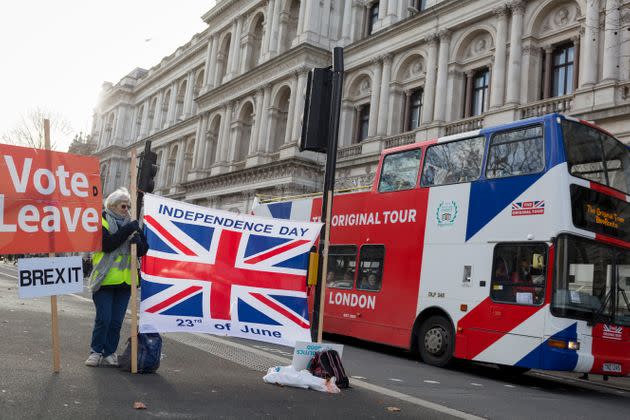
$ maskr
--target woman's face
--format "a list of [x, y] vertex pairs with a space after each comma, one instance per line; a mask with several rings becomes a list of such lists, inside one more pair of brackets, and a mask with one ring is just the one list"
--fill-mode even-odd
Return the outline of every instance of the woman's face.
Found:
[[123, 217], [128, 216], [129, 213], [130, 203], [123, 201], [124, 202], [120, 202], [116, 203], [112, 209], [115, 213]]

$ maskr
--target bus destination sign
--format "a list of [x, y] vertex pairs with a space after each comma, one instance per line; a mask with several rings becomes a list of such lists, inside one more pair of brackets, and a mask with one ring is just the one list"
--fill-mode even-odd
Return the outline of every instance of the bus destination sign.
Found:
[[627, 220], [630, 220], [630, 203], [597, 191], [573, 184], [571, 187], [572, 210], [573, 222], [576, 227], [626, 240], [630, 240], [630, 225]]

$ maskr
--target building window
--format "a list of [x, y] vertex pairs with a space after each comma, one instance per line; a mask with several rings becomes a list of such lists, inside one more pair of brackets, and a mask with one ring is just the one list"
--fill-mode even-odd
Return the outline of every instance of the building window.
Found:
[[574, 53], [574, 48], [572, 44], [560, 46], [553, 50], [553, 68], [552, 91], [552, 96], [561, 96], [569, 94], [573, 92]]
[[488, 95], [489, 79], [489, 70], [487, 69], [482, 69], [474, 73], [472, 84], [472, 116], [480, 115], [486, 111], [486, 100]]
[[423, 94], [423, 89], [419, 89], [412, 91], [409, 97], [409, 100], [407, 112], [408, 117], [406, 123], [406, 127], [407, 131], [414, 130], [420, 126], [420, 121], [422, 108]]
[[358, 143], [362, 141], [368, 137], [369, 118], [370, 110], [370, 104], [366, 104], [359, 107], [357, 113], [358, 120], [357, 131], [357, 136], [356, 138]]
[[368, 12], [367, 31], [367, 35], [371, 35], [373, 31], [375, 25], [378, 19], [379, 11], [379, 2], [374, 2], [369, 8]]
[[416, 7], [418, 11], [422, 11], [426, 9], [427, 7], [427, 0], [417, 0], [416, 5]]

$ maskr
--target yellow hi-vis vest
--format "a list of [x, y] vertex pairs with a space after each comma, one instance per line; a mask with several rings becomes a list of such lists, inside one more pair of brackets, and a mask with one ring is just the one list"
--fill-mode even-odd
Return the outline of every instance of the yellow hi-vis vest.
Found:
[[[125, 283], [131, 286], [131, 274], [130, 268], [131, 266], [131, 255], [125, 256], [121, 255], [116, 258], [113, 266], [106, 275], [100, 286], [117, 285]], [[93, 254], [92, 259], [94, 269], [96, 270], [97, 265], [104, 256], [104, 251], [98, 251]], [[109, 232], [109, 224], [105, 218], [102, 218], [103, 229], [107, 229]], [[125, 269], [119, 269], [124, 265]], [[126, 260], [123, 264], [123, 257]]]

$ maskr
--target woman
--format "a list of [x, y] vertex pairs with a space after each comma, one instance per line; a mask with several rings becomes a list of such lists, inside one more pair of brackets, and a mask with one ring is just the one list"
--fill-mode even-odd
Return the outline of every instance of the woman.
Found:
[[105, 210], [102, 215], [102, 251], [93, 254], [93, 270], [90, 277], [88, 287], [91, 292], [96, 309], [96, 314], [91, 343], [91, 353], [85, 362], [86, 366], [118, 366], [116, 351], [120, 337], [120, 332], [130, 297], [131, 271], [131, 259], [130, 244], [137, 243], [137, 253], [139, 257], [145, 255], [148, 249], [147, 241], [136, 220], [131, 221], [129, 216], [130, 204], [130, 195], [126, 188], [120, 188], [108, 196], [105, 202]]

